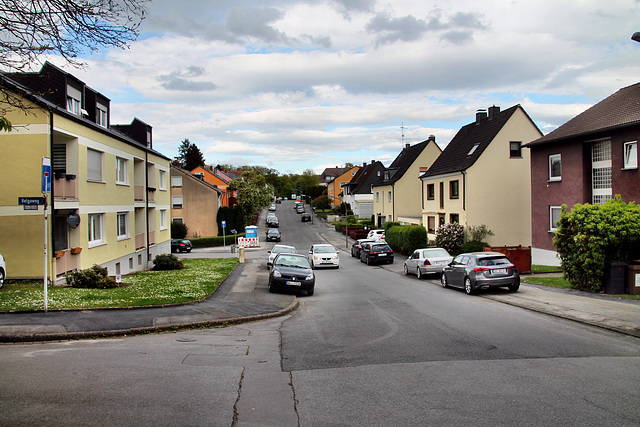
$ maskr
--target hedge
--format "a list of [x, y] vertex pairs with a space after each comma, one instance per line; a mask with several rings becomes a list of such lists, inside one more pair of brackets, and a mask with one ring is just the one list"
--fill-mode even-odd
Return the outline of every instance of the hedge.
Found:
[[[223, 236], [217, 236], [213, 237], [191, 238], [190, 239], [193, 248], [199, 248], [210, 247], [223, 246]], [[231, 234], [226, 236], [224, 241], [228, 245], [235, 244], [235, 236], [239, 237], [245, 237], [245, 233], [239, 233], [236, 235]]]
[[428, 239], [425, 227], [418, 225], [395, 225], [388, 228], [385, 233], [385, 239], [394, 251], [406, 255], [410, 255], [415, 249], [427, 247], [428, 245]]

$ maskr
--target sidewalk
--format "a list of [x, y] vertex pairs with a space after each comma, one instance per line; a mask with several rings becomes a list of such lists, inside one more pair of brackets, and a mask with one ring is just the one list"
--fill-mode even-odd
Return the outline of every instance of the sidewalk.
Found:
[[[199, 303], [165, 307], [58, 311], [14, 313], [0, 313], [0, 342], [21, 342], [61, 340], [115, 336], [174, 330], [195, 327], [208, 327], [252, 321], [281, 316], [290, 313], [298, 307], [296, 296], [289, 294], [270, 294], [267, 289], [267, 272], [262, 259], [250, 259], [238, 266], [211, 297]], [[552, 288], [526, 283], [527, 276], [523, 275], [520, 290], [514, 293], [497, 291], [479, 293], [480, 297], [538, 312], [571, 320], [640, 338], [640, 301], [623, 299], [578, 291]], [[345, 236], [326, 224], [319, 235], [340, 250], [344, 256], [350, 256], [350, 238], [347, 248]], [[397, 255], [394, 264], [378, 266], [404, 276], [403, 267], [404, 257]], [[228, 246], [223, 248], [209, 248], [201, 250], [214, 253], [216, 257], [229, 257], [236, 256]], [[436, 278], [424, 281], [436, 287], [439, 283]], [[183, 256], [197, 257], [199, 249]]]

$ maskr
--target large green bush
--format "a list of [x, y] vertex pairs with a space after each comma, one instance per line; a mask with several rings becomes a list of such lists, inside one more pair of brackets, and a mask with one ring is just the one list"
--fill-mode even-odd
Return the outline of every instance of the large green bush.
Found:
[[389, 228], [385, 231], [385, 239], [394, 251], [405, 255], [409, 255], [416, 249], [428, 246], [428, 241], [426, 229], [422, 226], [418, 225], [396, 225]]
[[603, 283], [604, 271], [606, 263], [614, 260], [628, 262], [640, 258], [640, 207], [633, 202], [627, 204], [622, 201], [620, 195], [602, 205], [581, 204], [575, 205], [570, 213], [567, 212], [567, 206], [563, 204], [557, 230], [554, 239], [554, 243], [561, 260], [564, 278], [578, 289], [599, 292], [603, 291]]
[[107, 269], [98, 265], [94, 265], [88, 269], [71, 272], [65, 274], [66, 284], [74, 288], [101, 289], [106, 289], [117, 288], [118, 286], [114, 278], [108, 276]]
[[180, 222], [172, 222], [171, 225], [171, 238], [174, 239], [184, 239], [186, 236], [188, 232], [188, 228], [184, 223]]
[[153, 263], [154, 265], [153, 270], [159, 271], [174, 270], [183, 269], [184, 267], [182, 261], [176, 256], [172, 254], [159, 254], [154, 258]]

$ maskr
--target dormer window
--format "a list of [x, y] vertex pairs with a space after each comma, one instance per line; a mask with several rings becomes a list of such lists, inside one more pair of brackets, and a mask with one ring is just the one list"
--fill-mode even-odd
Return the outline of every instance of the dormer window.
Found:
[[470, 156], [476, 151], [480, 144], [478, 143], [474, 145], [469, 152], [467, 156]]
[[81, 91], [67, 84], [67, 110], [72, 113], [77, 115], [81, 115], [81, 102], [82, 96]]
[[97, 102], [96, 107], [96, 120], [97, 124], [104, 127], [108, 127], [108, 108], [107, 106]]
[[389, 171], [384, 171], [384, 178], [382, 178], [386, 181], [389, 180], [390, 174], [389, 176]]

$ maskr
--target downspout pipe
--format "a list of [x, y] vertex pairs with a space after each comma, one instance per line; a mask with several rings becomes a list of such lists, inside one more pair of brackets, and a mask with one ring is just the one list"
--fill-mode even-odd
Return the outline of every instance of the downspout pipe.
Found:
[[[50, 200], [48, 204], [51, 208], [51, 214], [50, 218], [51, 226], [49, 232], [49, 236], [51, 240], [51, 255], [55, 254], [55, 232], [54, 234], [55, 226], [54, 204], [55, 196], [55, 175], [53, 171], [53, 160], [52, 158], [54, 142], [54, 117], [53, 110], [49, 108], [49, 156], [51, 160], [51, 181], [52, 183], [50, 191]], [[52, 278], [56, 276], [58, 272], [53, 273], [52, 269], [49, 269]], [[48, 259], [51, 259], [50, 255]]]
[[149, 207], [148, 192], [149, 194], [148, 185], [148, 151], [145, 151], [145, 171], [144, 169], [145, 177], [145, 211], [146, 233], [146, 241], [147, 263], [147, 268], [149, 265], [151, 254], [150, 255], [149, 223]]

